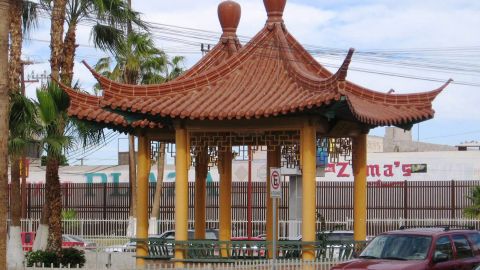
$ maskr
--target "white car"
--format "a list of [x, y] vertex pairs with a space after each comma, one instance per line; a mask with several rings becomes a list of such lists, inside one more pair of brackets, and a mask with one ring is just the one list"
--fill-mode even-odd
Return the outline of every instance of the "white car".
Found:
[[135, 252], [136, 250], [136, 242], [132, 241], [129, 242], [123, 245], [118, 245], [112, 246], [105, 248], [105, 252], [115, 253], [116, 252]]

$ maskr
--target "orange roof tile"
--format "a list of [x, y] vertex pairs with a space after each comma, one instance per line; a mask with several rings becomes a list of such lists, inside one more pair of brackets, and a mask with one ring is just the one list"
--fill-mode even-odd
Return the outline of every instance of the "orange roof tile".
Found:
[[101, 124], [120, 131], [127, 131], [134, 127], [147, 128], [161, 128], [164, 126], [159, 123], [155, 123], [146, 119], [129, 121], [123, 116], [114, 112], [106, 110], [99, 105], [100, 98], [80, 91], [75, 90], [57, 81], [64, 91], [66, 91], [70, 98], [70, 106], [68, 110], [68, 115], [73, 116], [79, 119]]
[[[93, 117], [101, 104], [105, 109], [166, 118], [184, 118], [205, 120], [240, 119], [267, 117], [296, 113], [309, 109], [320, 108], [345, 97], [351, 114], [357, 121], [371, 126], [388, 125], [407, 126], [433, 117], [432, 100], [447, 86], [450, 81], [438, 89], [430, 92], [399, 95], [378, 92], [361, 87], [346, 80], [348, 68], [353, 52], [352, 48], [341, 67], [333, 74], [317, 62], [286, 29], [282, 19], [283, 9], [287, 0], [264, 0], [268, 16], [266, 26], [249, 42], [241, 48], [235, 33], [240, 17], [239, 5], [231, 1], [225, 1], [219, 7], [219, 16], [222, 26], [223, 34], [219, 43], [191, 69], [180, 77], [167, 83], [152, 85], [131, 85], [115, 82], [100, 75], [87, 65], [104, 90], [102, 98], [87, 101], [97, 104], [88, 111]], [[104, 119], [101, 113], [94, 117]]]

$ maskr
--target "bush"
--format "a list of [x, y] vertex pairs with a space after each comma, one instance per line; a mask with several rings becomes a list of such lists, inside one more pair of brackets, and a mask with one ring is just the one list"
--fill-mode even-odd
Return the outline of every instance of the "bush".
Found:
[[62, 257], [60, 258], [60, 262], [63, 266], [68, 267], [70, 264], [70, 267], [83, 267], [86, 261], [84, 251], [73, 248], [67, 248], [62, 250]]
[[83, 267], [86, 261], [85, 256], [83, 251], [73, 248], [66, 248], [61, 251], [59, 255], [53, 252], [45, 251], [34, 251], [27, 253], [26, 258], [27, 267], [37, 266], [54, 267], [60, 267], [61, 264], [64, 267], [68, 267], [70, 264], [70, 267]]
[[59, 258], [56, 253], [52, 252], [39, 250], [40, 251], [34, 251], [27, 253], [26, 258], [27, 265], [28, 267], [37, 266], [54, 267], [59, 267]]

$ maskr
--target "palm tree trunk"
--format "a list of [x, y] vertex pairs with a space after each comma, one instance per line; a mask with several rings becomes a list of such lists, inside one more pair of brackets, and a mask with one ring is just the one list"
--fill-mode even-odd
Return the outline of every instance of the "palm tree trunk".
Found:
[[20, 91], [20, 83], [21, 67], [22, 65], [21, 60], [22, 42], [23, 38], [22, 31], [22, 11], [23, 1], [13, 1], [10, 7], [10, 37], [11, 43], [10, 48], [9, 71], [9, 85], [10, 91]]
[[135, 139], [134, 135], [129, 135], [129, 173], [130, 195], [130, 205], [129, 222], [127, 230], [127, 236], [132, 237], [135, 235], [134, 227], [135, 225], [134, 219], [136, 216], [136, 170], [135, 147]]
[[62, 229], [61, 218], [62, 202], [61, 193], [58, 170], [59, 170], [59, 162], [57, 158], [49, 157], [47, 155], [46, 174], [46, 194], [47, 202], [49, 209], [49, 228], [47, 250], [49, 251], [58, 252], [61, 250], [62, 238]]
[[51, 27], [50, 31], [51, 39], [50, 43], [51, 53], [50, 62], [51, 70], [51, 74], [53, 78], [58, 80], [60, 72], [61, 64], [63, 60], [63, 37], [65, 17], [66, 10], [67, 0], [53, 0], [53, 7], [51, 19]]
[[8, 124], [9, 114], [9, 101], [8, 78], [8, 37], [10, 20], [9, 19], [9, 0], [0, 0], [0, 269], [7, 269], [7, 264], [6, 260], [7, 254], [6, 246], [7, 242], [7, 221], [8, 215], [7, 211], [8, 199], [8, 178], [7, 174], [8, 166], [8, 140], [9, 128]]
[[63, 83], [69, 86], [71, 86], [73, 78], [74, 59], [75, 55], [76, 47], [76, 22], [71, 22], [66, 33], [64, 41], [64, 60], [62, 63], [62, 67], [61, 78]]
[[26, 155], [24, 154], [22, 157], [22, 163], [23, 165], [21, 175], [21, 218], [26, 220], [27, 216], [27, 182], [26, 180], [28, 171]]
[[[21, 266], [24, 259], [21, 237], [21, 222], [20, 218], [21, 214], [21, 204], [19, 204], [17, 200], [12, 199], [10, 204], [11, 218], [11, 224], [9, 230], [9, 236], [7, 252], [8, 263], [9, 267], [15, 268]], [[13, 157], [11, 160], [11, 198], [19, 198], [20, 190], [20, 157]]]
[[37, 229], [32, 249], [33, 251], [44, 250], [46, 249], [47, 245], [49, 230], [48, 222], [49, 218], [49, 209], [48, 204], [45, 203], [42, 209], [42, 210], [39, 227]]
[[[11, 188], [12, 198], [18, 198], [20, 197], [15, 197], [17, 196], [15, 195], [20, 193], [20, 159], [16, 157], [14, 157], [11, 161]], [[11, 214], [11, 224], [14, 226], [20, 226], [21, 206], [16, 200], [12, 200], [10, 208]]]
[[[13, 1], [10, 7], [10, 52], [9, 67], [8, 71], [9, 75], [9, 89], [11, 92], [20, 91], [20, 83], [22, 68], [21, 56], [23, 35], [22, 34], [22, 11], [23, 1]], [[20, 222], [21, 214], [21, 204], [16, 200], [10, 200], [11, 224], [9, 231], [9, 236], [7, 246], [7, 262], [10, 267], [16, 267], [21, 266], [24, 259], [21, 237], [21, 226]], [[17, 156], [13, 156], [11, 160], [11, 198], [21, 198], [20, 187], [20, 158]]]
[[162, 192], [163, 182], [164, 171], [165, 161], [165, 143], [160, 142], [159, 145], [158, 155], [157, 162], [157, 179], [155, 191], [153, 204], [152, 207], [151, 217], [155, 219], [158, 219], [160, 215], [160, 205]]

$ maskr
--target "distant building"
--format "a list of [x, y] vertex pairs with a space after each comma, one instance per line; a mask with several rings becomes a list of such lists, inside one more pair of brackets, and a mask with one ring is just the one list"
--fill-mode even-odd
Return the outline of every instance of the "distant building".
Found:
[[476, 151], [480, 150], [480, 142], [478, 141], [467, 141], [455, 146], [458, 150], [459, 151], [467, 151], [476, 150]]
[[411, 131], [406, 131], [402, 129], [398, 128], [390, 127], [386, 127], [385, 131], [385, 135], [383, 139], [383, 152], [427, 152], [438, 151], [455, 151], [456, 147], [448, 145], [435, 144], [416, 141], [413, 141]]

